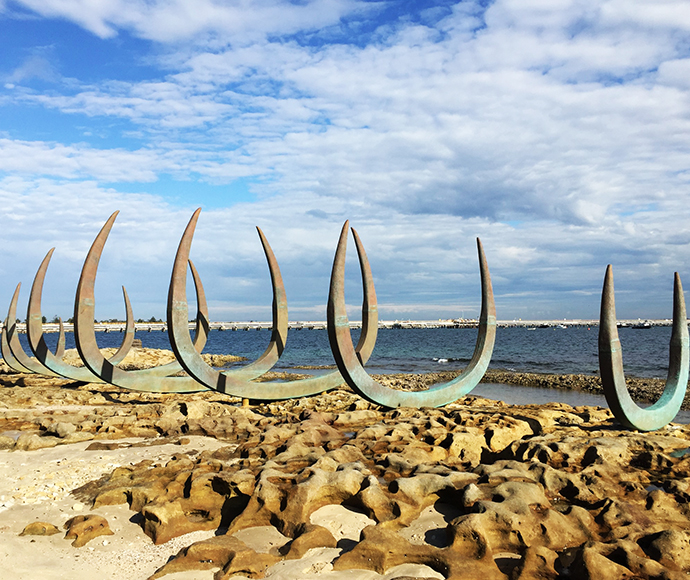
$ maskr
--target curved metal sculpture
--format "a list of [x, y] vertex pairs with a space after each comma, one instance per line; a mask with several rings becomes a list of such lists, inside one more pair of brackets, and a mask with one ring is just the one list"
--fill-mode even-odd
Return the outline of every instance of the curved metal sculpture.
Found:
[[3, 328], [0, 334], [0, 352], [6, 365], [13, 371], [16, 373], [26, 373], [31, 374], [34, 372], [20, 364], [14, 355], [13, 355], [9, 346], [8, 333], [13, 335], [16, 331], [16, 322], [10, 323], [8, 318], [6, 318], [3, 324]]
[[[74, 326], [75, 342], [80, 355], [86, 366], [97, 376], [109, 383], [132, 390], [154, 392], [194, 392], [207, 389], [189, 376], [168, 376], [182, 370], [178, 361], [150, 369], [127, 371], [114, 365], [104, 358], [96, 342], [94, 322], [95, 303], [94, 288], [99, 260], [113, 224], [119, 212], [114, 212], [107, 221], [94, 241], [85, 260], [78, 286], [75, 301]], [[206, 342], [208, 323], [208, 316], [204, 292], [199, 282], [195, 277], [195, 283], [197, 294], [197, 307], [195, 347], [201, 350]]]
[[[100, 383], [105, 382], [86, 367], [76, 367], [63, 361], [61, 356], [54, 355], [48, 348], [43, 333], [41, 305], [42, 293], [45, 277], [54, 249], [53, 247], [47, 254], [40, 266], [34, 279], [30, 295], [27, 312], [27, 335], [30, 346], [37, 359], [50, 370], [66, 378], [79, 381]], [[123, 360], [128, 353], [133, 343], [135, 329], [131, 306], [126, 290], [123, 285], [123, 294], [126, 310], [126, 322], [125, 331], [121, 345], [114, 355], [108, 359], [110, 364], [116, 365]]]
[[[477, 239], [481, 277], [482, 301], [478, 335], [474, 353], [468, 366], [458, 377], [446, 383], [434, 385], [424, 391], [406, 392], [386, 387], [373, 380], [364, 369], [353, 347], [344, 299], [344, 269], [347, 244], [348, 222], [346, 222], [342, 230], [332, 270], [327, 312], [327, 324], [330, 343], [338, 368], [347, 382], [356, 392], [369, 401], [392, 408], [403, 406], [416, 407], [438, 407], [453, 401], [467, 394], [478, 384], [488, 367], [494, 347], [496, 328], [496, 315], [491, 280], [481, 242]], [[359, 240], [356, 231], [352, 229], [355, 240]]]
[[674, 276], [673, 323], [670, 343], [669, 366], [665, 389], [657, 402], [648, 408], [641, 408], [632, 400], [626, 387], [621, 348], [617, 328], [612, 266], [608, 264], [602, 292], [599, 338], [599, 361], [601, 378], [605, 396], [609, 406], [616, 419], [625, 426], [642, 431], [652, 431], [662, 428], [675, 418], [683, 402], [687, 387], [689, 371], [689, 343], [685, 302], [680, 278], [677, 272]]
[[[40, 374], [52, 377], [60, 377], [60, 375], [50, 370], [37, 359], [28, 355], [24, 350], [19, 339], [16, 326], [16, 314], [19, 291], [22, 283], [18, 283], [10, 303], [2, 339], [3, 356], [10, 367], [17, 372], [32, 373]], [[65, 350], [65, 339], [63, 326], [60, 323], [60, 334], [56, 351], [56, 356], [63, 357]]]
[[[192, 377], [197, 375], [190, 368], [202, 368], [206, 371], [233, 377], [239, 381], [248, 381], [264, 374], [274, 366], [282, 354], [287, 340], [288, 326], [288, 314], [286, 294], [279, 266], [271, 247], [260, 228], [257, 229], [269, 268], [273, 292], [272, 311], [272, 333], [268, 346], [258, 359], [241, 367], [219, 373], [203, 361], [197, 350], [193, 348], [188, 328], [180, 317], [184, 310], [185, 321], [189, 313], [186, 299], [186, 262], [191, 263], [189, 252], [195, 226], [201, 209], [195, 211], [186, 228], [176, 254], [168, 297], [167, 319], [170, 342], [177, 359]], [[171, 309], [171, 303], [182, 304], [173, 295], [180, 296], [185, 305]], [[215, 383], [211, 384], [196, 378], [211, 388], [216, 388]], [[193, 276], [199, 276], [192, 264], [191, 268]]]
[[[253, 383], [248, 380], [257, 376], [256, 371], [266, 366], [253, 363], [240, 369], [220, 372], [210, 367], [192, 347], [187, 325], [188, 311], [186, 296], [186, 266], [196, 225], [201, 209], [196, 209], [181, 239], [173, 268], [169, 292], [167, 313], [170, 341], [176, 356], [188, 373], [206, 386], [227, 394], [258, 400], [278, 400], [312, 395], [334, 388], [343, 383], [343, 377], [337, 372], [302, 380], [276, 383], [272, 382]], [[364, 365], [374, 348], [378, 327], [378, 317], [375, 292], [370, 268], [362, 244], [357, 239], [357, 245], [362, 273], [364, 298], [362, 308], [362, 330], [357, 349], [358, 356]], [[287, 304], [283, 290], [278, 301], [274, 295], [273, 309], [274, 319], [284, 317], [285, 323], [285, 337], [276, 342], [278, 357], [283, 351], [287, 330]], [[261, 230], [257, 227], [271, 269], [272, 280], [280, 276], [276, 260]], [[270, 347], [257, 362], [261, 361], [271, 349]]]

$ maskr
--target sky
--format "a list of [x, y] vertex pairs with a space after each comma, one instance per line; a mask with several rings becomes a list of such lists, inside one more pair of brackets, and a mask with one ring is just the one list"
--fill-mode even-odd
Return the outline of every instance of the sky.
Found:
[[[491, 272], [499, 320], [598, 318], [601, 288], [607, 263], [614, 266], [618, 318], [670, 318], [674, 270], [690, 283], [690, 233], [688, 199], [690, 176], [690, 6], [676, 0], [497, 0], [493, 1], [237, 0], [0, 0], [0, 304], [8, 304], [17, 282], [22, 282], [19, 310], [23, 314], [31, 283], [44, 254], [56, 247], [43, 294], [43, 314], [70, 318], [81, 265], [95, 235], [112, 212], [120, 211], [101, 260], [96, 289], [96, 318], [123, 318], [121, 285], [127, 286], [136, 318], [163, 317], [176, 245], [194, 209], [202, 208], [191, 255], [205, 284], [212, 321], [269, 320], [271, 309], [270, 279], [255, 227], [260, 226], [273, 247], [285, 282], [291, 320], [324, 320], [332, 256], [345, 219], [359, 232], [371, 262], [382, 320], [477, 317], [479, 309], [479, 279], [475, 238], [481, 238]], [[351, 318], [358, 319], [361, 284], [352, 241], [348, 256], [346, 297]]]

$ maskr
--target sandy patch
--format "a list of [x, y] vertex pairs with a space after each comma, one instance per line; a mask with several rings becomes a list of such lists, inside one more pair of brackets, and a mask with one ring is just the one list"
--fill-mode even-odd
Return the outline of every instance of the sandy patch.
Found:
[[[172, 443], [133, 447], [126, 445], [140, 443], [140, 438], [113, 441], [119, 448], [108, 450], [86, 450], [94, 441], [88, 441], [32, 451], [0, 451], [0, 569], [11, 570], [14, 580], [53, 580], [99, 578], [114, 580], [145, 580], [184, 547], [213, 536], [214, 532], [201, 531], [184, 535], [157, 546], [143, 532], [138, 522], [140, 516], [129, 510], [127, 505], [103, 506], [91, 511], [69, 492], [118, 468], [147, 460], [163, 463], [180, 451], [193, 455], [194, 450], [216, 449], [227, 444], [208, 437], [192, 436], [184, 446]], [[333, 571], [332, 562], [344, 551], [355, 545], [363, 528], [376, 523], [361, 512], [339, 505], [328, 505], [311, 515], [311, 522], [329, 528], [339, 547], [311, 549], [302, 559], [283, 561], [268, 569], [265, 577], [275, 580], [295, 580], [307, 577], [317, 577], [324, 580], [390, 580], [402, 576], [425, 578], [444, 578], [428, 566], [409, 564], [393, 568], [384, 575], [365, 570]], [[113, 535], [97, 537], [82, 548], [75, 548], [64, 537], [63, 525], [70, 517], [93, 512], [107, 519]], [[234, 536], [260, 552], [272, 552], [290, 540], [271, 526], [262, 526], [239, 531]], [[40, 521], [55, 524], [62, 532], [51, 536], [18, 536], [27, 524]], [[216, 570], [197, 570], [166, 575], [168, 580], [212, 580]], [[423, 523], [416, 523], [415, 528], [424, 537]], [[442, 517], [439, 513], [428, 525], [435, 526]], [[236, 575], [237, 580], [244, 580], [246, 576]]]
[[[146, 578], [182, 548], [192, 543], [212, 536], [214, 532], [196, 532], [179, 537], [156, 547], [137, 523], [138, 516], [125, 505], [105, 506], [92, 511], [70, 495], [70, 491], [111, 471], [117, 467], [133, 464], [146, 459], [161, 463], [182, 450], [187, 451], [220, 448], [223, 443], [209, 437], [190, 437], [188, 445], [167, 444], [93, 451], [85, 450], [93, 441], [23, 452], [0, 451], [0, 569], [12, 570], [12, 578], [18, 580], [57, 580], [92, 577], [119, 580]], [[38, 521], [52, 523], [60, 529], [69, 518], [86, 513], [94, 513], [107, 518], [114, 535], [98, 537], [82, 548], [73, 548], [69, 540], [64, 539], [65, 532], [51, 536], [18, 536], [27, 524]], [[118, 440], [116, 444], [142, 442], [136, 439]], [[179, 580], [202, 578], [198, 575], [179, 576]]]

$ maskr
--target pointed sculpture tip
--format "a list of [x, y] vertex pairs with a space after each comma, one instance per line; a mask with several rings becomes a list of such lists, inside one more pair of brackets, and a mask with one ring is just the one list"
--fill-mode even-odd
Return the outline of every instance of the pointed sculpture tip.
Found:
[[356, 229], [353, 227], [349, 228], [352, 232], [354, 241], [355, 241], [356, 246], [358, 254], [364, 252], [366, 258], [366, 254], [364, 250], [363, 244]]
[[675, 271], [674, 276], [674, 315], [676, 310], [676, 303], [679, 307], [678, 315], [682, 318], [686, 316], [685, 298], [681, 280], [679, 273]]
[[340, 240], [339, 244], [345, 243], [346, 245], [346, 241], [342, 241], [347, 239], [347, 234], [349, 230], [349, 220], [345, 220], [344, 224], [341, 230], [340, 236]]
[[486, 258], [484, 250], [483, 245], [479, 237], [477, 237], [476, 240], [479, 259], [481, 264], [485, 265], [488, 269], [488, 266], [486, 266]]
[[617, 333], [615, 306], [615, 295], [613, 277], [613, 271], [610, 263], [607, 267], [601, 297], [600, 324], [600, 331], [605, 328], [611, 333]]
[[612, 264], [608, 264], [606, 269], [604, 283], [603, 291], [609, 293], [613, 293], [613, 273]]

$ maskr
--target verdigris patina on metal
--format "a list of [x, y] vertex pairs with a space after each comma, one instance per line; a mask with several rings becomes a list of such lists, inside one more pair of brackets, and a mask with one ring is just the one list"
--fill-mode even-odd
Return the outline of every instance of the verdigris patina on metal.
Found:
[[[41, 306], [42, 293], [45, 277], [54, 249], [53, 247], [47, 254], [40, 266], [34, 279], [27, 308], [27, 337], [32, 351], [37, 360], [51, 371], [71, 380], [99, 383], [105, 382], [86, 367], [76, 367], [63, 361], [64, 352], [53, 354], [49, 349], [44, 339]], [[130, 302], [126, 290], [122, 287], [126, 311], [126, 324], [122, 342], [118, 350], [108, 360], [110, 364], [115, 365], [121, 362], [126, 356], [132, 347], [134, 336], [134, 321]], [[62, 329], [62, 320], [60, 324]]]
[[[344, 294], [345, 258], [349, 225], [346, 221], [342, 229], [333, 265], [327, 311], [327, 325], [330, 345], [339, 370], [347, 382], [356, 392], [369, 401], [391, 408], [404, 406], [409, 407], [438, 407], [458, 399], [471, 391], [479, 382], [487, 370], [494, 347], [496, 331], [496, 317], [493, 293], [489, 271], [481, 243], [477, 238], [480, 268], [482, 303], [479, 324], [479, 330], [474, 353], [470, 362], [464, 371], [456, 378], [446, 383], [436, 384], [423, 391], [401, 391], [387, 387], [373, 380], [364, 369], [363, 364], [353, 346], [345, 304]], [[360, 248], [359, 237], [353, 228], [353, 235]]]
[[[77, 348], [86, 368], [78, 368], [64, 363], [65, 339], [62, 321], [56, 353], [49, 352], [43, 334], [41, 298], [45, 276], [54, 248], [48, 252], [35, 277], [27, 311], [27, 334], [34, 357], [27, 354], [20, 343], [15, 322], [20, 283], [16, 288], [0, 336], [0, 350], [5, 361], [13, 371], [93, 382], [108, 382], [131, 390], [161, 392], [190, 392], [210, 389], [247, 399], [277, 400], [316, 394], [346, 382], [358, 393], [369, 401], [389, 407], [434, 407], [444, 405], [469, 393], [479, 382], [488, 368], [495, 342], [496, 314], [490, 275], [481, 242], [477, 240], [480, 270], [482, 302], [476, 346], [470, 363], [454, 380], [419, 391], [401, 391], [383, 386], [369, 376], [363, 366], [372, 354], [378, 330], [378, 313], [372, 273], [363, 245], [356, 231], [352, 229], [358, 254], [363, 284], [362, 329], [358, 346], [353, 346], [344, 298], [344, 269], [349, 223], [343, 225], [334, 259], [327, 310], [327, 325], [329, 340], [338, 371], [304, 380], [281, 382], [255, 382], [276, 364], [285, 348], [288, 324], [287, 299], [278, 263], [263, 232], [257, 228], [268, 264], [273, 288], [273, 319], [271, 339], [265, 351], [256, 361], [241, 367], [221, 372], [211, 367], [200, 356], [210, 329], [205, 293], [198, 272], [189, 258], [192, 240], [200, 210], [196, 210], [182, 236], [174, 264], [168, 296], [167, 329], [177, 361], [151, 369], [128, 371], [117, 367], [131, 346], [134, 332], [133, 316], [127, 294], [123, 286], [127, 317], [126, 330], [121, 347], [113, 357], [106, 359], [96, 344], [94, 313], [95, 308], [94, 287], [100, 257], [118, 212], [113, 213], [97, 236], [85, 260], [75, 299], [74, 330]], [[644, 431], [658, 430], [674, 419], [681, 406], [686, 391], [690, 365], [690, 353], [685, 305], [680, 278], [675, 273], [673, 325], [668, 375], [664, 391], [658, 402], [648, 408], [642, 408], [633, 402], [626, 388], [621, 349], [616, 322], [612, 268], [608, 266], [602, 294], [599, 340], [600, 371], [606, 399], [616, 419], [627, 427]], [[189, 333], [186, 285], [188, 264], [192, 273], [197, 299], [195, 339]], [[190, 376], [173, 376], [184, 370]]]
[[617, 327], [612, 266], [608, 265], [606, 272], [602, 293], [599, 335], [599, 361], [601, 378], [605, 396], [609, 406], [616, 419], [625, 426], [642, 431], [652, 431], [662, 428], [675, 418], [683, 402], [687, 387], [690, 363], [686, 307], [680, 277], [676, 272], [674, 276], [673, 320], [669, 359], [669, 365], [666, 383], [663, 393], [657, 402], [648, 408], [641, 408], [632, 400], [626, 386], [621, 347]]
[[[200, 382], [212, 388], [225, 392], [217, 386], [218, 381], [206, 381], [205, 369], [213, 370], [199, 355], [199, 351], [193, 347], [187, 324], [188, 314], [188, 306], [186, 298], [187, 263], [189, 259], [192, 238], [200, 210], [197, 209], [188, 223], [179, 245], [175, 260], [168, 294], [167, 315], [169, 338], [177, 359], [191, 376], [195, 376]], [[284, 350], [287, 339], [288, 323], [287, 300], [281, 273], [277, 261], [268, 241], [261, 230], [257, 228], [269, 269], [273, 290], [271, 339], [265, 351], [254, 361], [239, 368], [222, 372], [223, 376], [230, 377], [240, 385], [266, 373], [276, 364]]]
[[[338, 371], [307, 379], [284, 382], [250, 382], [269, 368], [262, 360], [270, 355], [271, 367], [283, 351], [287, 335], [287, 301], [276, 259], [261, 230], [257, 228], [269, 265], [274, 286], [279, 277], [281, 293], [274, 292], [273, 316], [284, 322], [284, 336], [282, 321], [279, 327], [282, 332], [278, 332], [274, 323], [274, 343], [279, 349], [273, 352], [271, 345], [258, 361], [235, 370], [218, 371], [207, 364], [192, 346], [187, 323], [188, 307], [186, 296], [186, 264], [189, 258], [193, 236], [201, 209], [197, 209], [190, 220], [180, 242], [173, 268], [168, 296], [167, 316], [170, 341], [176, 356], [190, 375], [203, 384], [217, 391], [232, 395], [255, 400], [278, 400], [313, 395], [336, 387], [345, 381]], [[378, 314], [373, 279], [364, 248], [358, 240], [358, 249], [363, 280], [362, 331], [356, 352], [364, 365], [374, 348], [378, 326]]]
[[[183, 370], [178, 361], [150, 369], [127, 371], [109, 362], [102, 354], [97, 344], [94, 325], [95, 302], [94, 289], [98, 265], [104, 246], [118, 213], [114, 212], [110, 217], [97, 236], [88, 253], [83, 266], [75, 297], [74, 332], [77, 349], [85, 365], [97, 376], [107, 382], [130, 390], [173, 393], [195, 392], [207, 389], [189, 376], [169, 376]], [[195, 347], [201, 350], [206, 342], [208, 323], [208, 315], [205, 297], [200, 281], [195, 278], [195, 285], [197, 293], [197, 307]]]
[[[35, 372], [22, 365], [14, 356], [10, 349], [8, 337], [16, 332], [16, 319], [12, 319], [11, 323], [9, 318], [5, 318], [3, 325], [3, 329], [0, 335], [0, 350], [4, 361], [11, 370], [17, 373], [23, 373], [32, 374]], [[64, 329], [62, 329], [63, 334], [64, 336]]]
[[[372, 273], [361, 239], [353, 228], [363, 284], [362, 329], [357, 347], [353, 346], [344, 303], [344, 263], [349, 225], [346, 221], [340, 236], [334, 262], [327, 315], [329, 339], [339, 370], [308, 379], [284, 382], [257, 382], [279, 359], [286, 345], [288, 322], [287, 301], [278, 263], [263, 232], [257, 228], [268, 264], [273, 288], [273, 321], [271, 339], [265, 351], [256, 361], [241, 367], [220, 372], [209, 365], [200, 357], [210, 329], [205, 294], [198, 272], [189, 258], [192, 241], [200, 210], [196, 210], [181, 239], [174, 264], [168, 296], [167, 327], [176, 362], [150, 369], [128, 371], [117, 367], [131, 345], [133, 334], [133, 316], [126, 292], [123, 288], [127, 317], [127, 330], [121, 347], [111, 360], [104, 357], [96, 342], [94, 317], [95, 305], [94, 288], [100, 257], [118, 212], [112, 214], [92, 244], [84, 263], [75, 298], [74, 327], [75, 343], [86, 368], [80, 369], [64, 363], [64, 329], [55, 355], [48, 350], [43, 334], [41, 298], [45, 276], [53, 251], [49, 251], [35, 277], [27, 313], [27, 327], [30, 345], [37, 358], [29, 357], [21, 348], [14, 325], [19, 285], [11, 302], [0, 345], [8, 363], [19, 372], [33, 372], [91, 382], [105, 382], [136, 391], [179, 393], [211, 389], [246, 399], [279, 400], [316, 394], [347, 382], [366, 399], [387, 406], [439, 406], [465, 395], [478, 383], [486, 370], [492, 353], [496, 333], [495, 309], [489, 273], [482, 247], [478, 240], [482, 293], [482, 307], [476, 348], [470, 363], [457, 379], [421, 392], [405, 392], [383, 387], [371, 379], [363, 368], [374, 348], [378, 329], [378, 310]], [[188, 264], [191, 270], [197, 298], [196, 334], [193, 340], [189, 331], [186, 286]], [[183, 369], [190, 376], [178, 376]]]
[[[8, 366], [14, 369], [27, 369], [24, 371], [18, 371], [40, 374], [52, 377], [59, 377], [60, 375], [47, 368], [42, 362], [26, 353], [21, 345], [18, 334], [16, 324], [16, 315], [19, 292], [22, 284], [18, 283], [10, 303], [4, 329], [3, 328], [2, 342], [3, 356]], [[64, 328], [61, 323], [60, 328], [60, 335], [56, 351], [56, 356], [64, 357], [65, 347]]]

